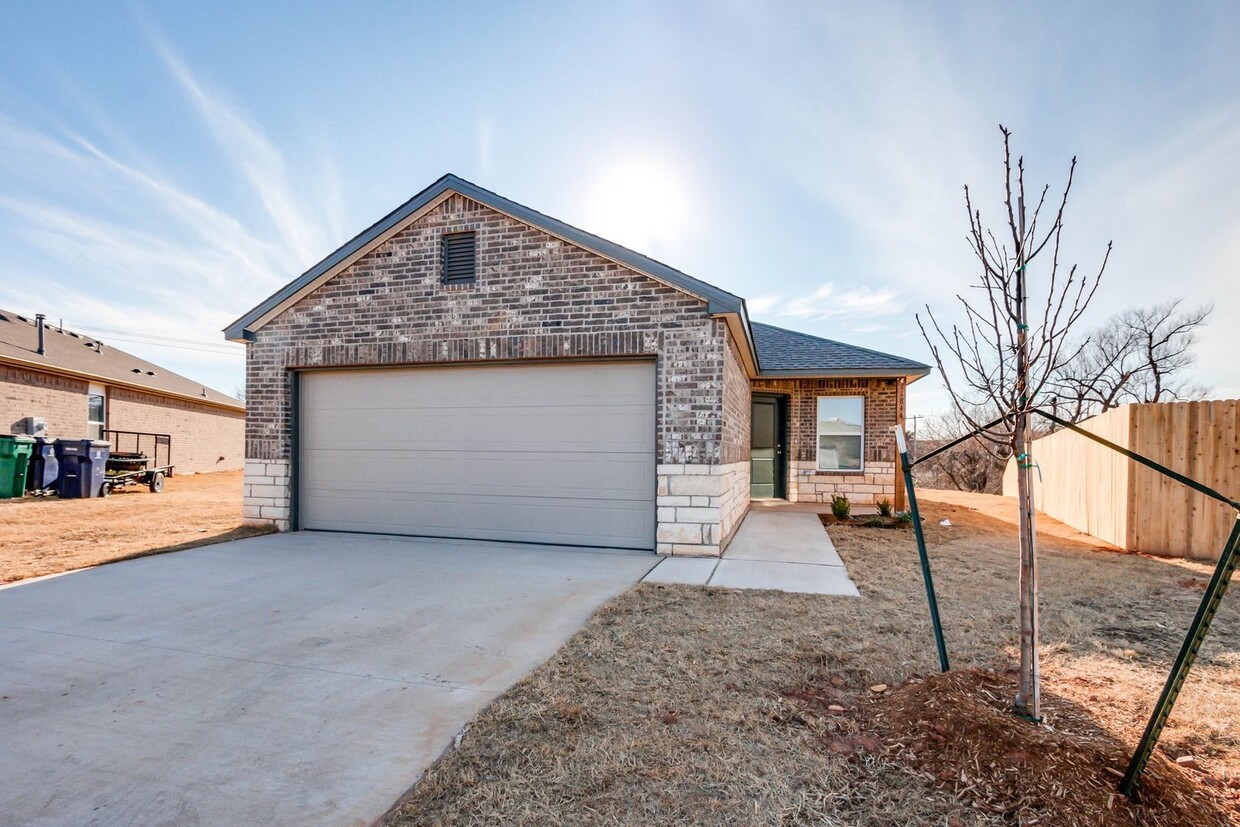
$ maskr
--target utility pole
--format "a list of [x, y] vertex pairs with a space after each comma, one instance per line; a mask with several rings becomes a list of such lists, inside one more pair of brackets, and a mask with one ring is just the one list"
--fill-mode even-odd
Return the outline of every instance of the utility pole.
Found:
[[1017, 405], [1013, 437], [1013, 448], [1017, 458], [1019, 527], [1020, 670], [1018, 691], [1014, 705], [1015, 714], [1040, 722], [1039, 626], [1035, 520], [1033, 507], [1031, 440], [1028, 412], [1033, 402], [1028, 398], [1030, 349], [1028, 337], [1025, 207], [1023, 196], [1018, 199], [1019, 223], [1019, 238], [1016, 249], [1017, 366], [1015, 392]]

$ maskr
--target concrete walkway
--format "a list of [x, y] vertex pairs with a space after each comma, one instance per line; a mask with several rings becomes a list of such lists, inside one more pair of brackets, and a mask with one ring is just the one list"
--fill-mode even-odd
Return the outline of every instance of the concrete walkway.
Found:
[[750, 511], [722, 558], [666, 557], [644, 578], [644, 582], [715, 586], [739, 589], [768, 589], [800, 593], [854, 596], [860, 595], [817, 514], [798, 512], [756, 512]]
[[658, 561], [652, 554], [584, 551], [509, 544], [302, 532], [269, 536], [124, 562], [0, 590], [0, 823], [7, 825], [324, 825], [369, 824], [383, 814], [442, 752], [479, 709], [554, 653], [600, 604], [630, 587]]

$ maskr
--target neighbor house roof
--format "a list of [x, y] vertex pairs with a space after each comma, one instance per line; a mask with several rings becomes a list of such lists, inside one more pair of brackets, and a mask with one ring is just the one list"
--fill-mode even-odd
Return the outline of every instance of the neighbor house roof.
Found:
[[0, 362], [28, 369], [74, 377], [107, 385], [122, 386], [162, 396], [173, 397], [230, 409], [245, 410], [241, 401], [119, 349], [96, 338], [51, 325], [44, 326], [44, 354], [38, 354], [38, 333], [35, 319], [0, 309]]
[[[897, 375], [915, 379], [927, 374], [930, 368], [917, 362], [765, 325], [750, 325], [744, 299], [630, 249], [546, 215], [448, 173], [227, 326], [224, 336], [233, 341], [248, 341], [262, 325], [390, 237], [401, 228], [455, 192], [478, 203], [704, 300], [710, 313], [725, 319], [737, 342], [743, 342], [742, 352], [747, 366], [755, 375], [841, 376]], [[766, 360], [759, 355], [757, 329], [761, 327], [770, 332], [766, 337], [771, 346]], [[798, 346], [806, 349], [800, 353], [791, 353]]]
[[761, 376], [849, 376], [889, 376], [896, 375], [917, 379], [930, 373], [930, 366], [905, 358], [761, 323], [751, 323]]

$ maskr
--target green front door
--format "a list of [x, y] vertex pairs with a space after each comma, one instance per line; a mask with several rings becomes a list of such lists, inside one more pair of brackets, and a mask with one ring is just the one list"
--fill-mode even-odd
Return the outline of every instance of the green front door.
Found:
[[784, 417], [784, 407], [782, 397], [754, 396], [752, 400], [751, 435], [751, 499], [782, 498], [786, 496], [785, 482]]

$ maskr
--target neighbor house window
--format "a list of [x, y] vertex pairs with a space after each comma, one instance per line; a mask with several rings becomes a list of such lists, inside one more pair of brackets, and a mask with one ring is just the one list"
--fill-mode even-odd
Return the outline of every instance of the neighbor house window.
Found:
[[90, 385], [87, 398], [88, 406], [88, 438], [99, 440], [103, 438], [103, 431], [106, 427], [106, 398], [104, 389], [100, 386]]
[[824, 471], [861, 471], [863, 464], [864, 420], [864, 397], [819, 397], [817, 401], [818, 433], [817, 468]]
[[476, 233], [472, 232], [445, 234], [443, 238], [443, 283], [451, 285], [470, 284], [475, 283], [477, 278], [476, 263]]

